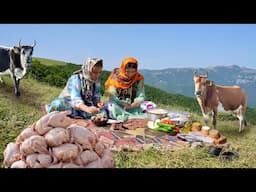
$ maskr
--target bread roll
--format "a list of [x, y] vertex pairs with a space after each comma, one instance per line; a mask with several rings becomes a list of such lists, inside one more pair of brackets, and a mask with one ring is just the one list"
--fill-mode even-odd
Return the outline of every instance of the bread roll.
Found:
[[200, 131], [202, 127], [201, 123], [199, 122], [196, 122], [192, 123], [192, 126], [191, 131]]
[[219, 131], [214, 129], [212, 130], [210, 130], [209, 133], [209, 137], [213, 138], [214, 139], [218, 139], [220, 136]]

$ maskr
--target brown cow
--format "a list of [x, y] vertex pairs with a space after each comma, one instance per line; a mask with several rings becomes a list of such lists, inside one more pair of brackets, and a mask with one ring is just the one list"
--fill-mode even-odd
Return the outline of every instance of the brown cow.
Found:
[[212, 80], [208, 80], [208, 74], [204, 75], [199, 75], [195, 72], [194, 74], [195, 92], [196, 97], [201, 109], [206, 125], [208, 124], [208, 116], [211, 111], [213, 113], [213, 117], [212, 121], [214, 129], [216, 129], [216, 125], [217, 115], [218, 111], [225, 112], [230, 112], [240, 120], [240, 124], [239, 133], [243, 130], [246, 125], [245, 115], [247, 103], [247, 96], [244, 90], [237, 86], [221, 86], [214, 84]]

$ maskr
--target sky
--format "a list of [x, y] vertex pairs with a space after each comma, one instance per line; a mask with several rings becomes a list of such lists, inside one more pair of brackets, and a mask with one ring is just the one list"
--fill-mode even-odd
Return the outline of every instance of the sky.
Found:
[[48, 58], [78, 64], [82, 64], [87, 57], [95, 57], [102, 58], [104, 63], [104, 69], [109, 70], [120, 66], [122, 60], [126, 57], [134, 57], [138, 60], [140, 69], [160, 69], [182, 67], [192, 67], [196, 68], [203, 67], [209, 67], [223, 65], [237, 65], [250, 68], [256, 68], [256, 24], [0, 24], [0, 45], [9, 46], [18, 45], [19, 39], [22, 39], [22, 44], [31, 45], [35, 39], [37, 43], [33, 56], [37, 57]]

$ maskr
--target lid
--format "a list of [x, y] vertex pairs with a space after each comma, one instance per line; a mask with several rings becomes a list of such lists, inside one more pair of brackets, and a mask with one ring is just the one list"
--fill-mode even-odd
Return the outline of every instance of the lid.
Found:
[[146, 112], [148, 112], [154, 114], [168, 114], [168, 111], [164, 109], [156, 108], [155, 109], [151, 109]]

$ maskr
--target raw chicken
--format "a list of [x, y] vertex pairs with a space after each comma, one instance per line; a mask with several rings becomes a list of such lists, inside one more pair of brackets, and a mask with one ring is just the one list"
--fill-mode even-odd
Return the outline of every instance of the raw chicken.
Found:
[[78, 155], [81, 150], [78, 146], [74, 144], [66, 143], [67, 144], [63, 144], [57, 147], [52, 148], [52, 152], [55, 157], [60, 161], [69, 162], [76, 159]]
[[36, 122], [35, 129], [38, 134], [43, 135], [51, 129], [54, 127], [50, 126], [49, 126], [48, 122], [50, 117], [54, 116], [60, 112], [54, 111], [50, 113], [46, 115], [45, 115]]
[[43, 167], [37, 160], [38, 154], [34, 153], [35, 154], [31, 154], [26, 157], [26, 164], [28, 167], [29, 168], [43, 168]]
[[33, 168], [44, 168], [48, 167], [53, 164], [57, 162], [57, 158], [55, 161], [54, 159], [51, 155], [43, 154], [39, 154], [33, 153], [35, 154], [31, 154], [26, 157], [26, 163], [28, 167]]
[[62, 128], [55, 128], [51, 130], [45, 134], [45, 137], [44, 135], [46, 141], [49, 146], [54, 147], [58, 146], [64, 143], [69, 142], [70, 138], [69, 132], [66, 129]]
[[66, 128], [72, 124], [71, 120], [66, 116], [71, 112], [65, 111], [61, 111], [63, 112], [59, 112], [55, 114], [49, 118], [48, 125], [52, 126], [53, 127], [59, 127]]
[[89, 130], [88, 129], [81, 126], [79, 126], [75, 124], [72, 125], [67, 128], [70, 131], [71, 143], [77, 143], [81, 145], [83, 149], [87, 150], [85, 149], [93, 150], [94, 147], [97, 139], [95, 134], [94, 134]]
[[83, 151], [77, 158], [75, 162], [76, 164], [81, 165], [87, 165], [87, 164], [92, 162], [98, 159], [99, 159], [99, 157], [94, 151], [86, 150], [87, 151]]
[[38, 135], [37, 134], [33, 129], [34, 128], [29, 127], [25, 129], [24, 129], [17, 138], [16, 141], [17, 144], [20, 144], [25, 140], [30, 137], [34, 135]]
[[17, 145], [15, 143], [11, 142], [12, 143], [9, 143], [4, 151], [4, 159], [3, 163], [5, 166], [6, 167], [10, 167], [13, 163], [14, 162], [19, 160], [23, 157], [22, 156]]
[[21, 160], [14, 162], [11, 166], [11, 168], [26, 168], [26, 163], [22, 160]]
[[100, 158], [86, 165], [85, 168], [103, 168], [101, 159]]
[[[103, 142], [98, 139], [97, 135], [90, 130], [80, 125], [75, 124], [71, 124], [71, 119], [65, 115], [69, 112], [59, 112], [55, 111], [44, 116], [39, 120], [28, 128], [24, 129], [16, 139], [16, 143], [9, 143], [4, 152], [4, 166], [14, 168], [108, 168], [114, 166], [113, 154], [108, 150]], [[111, 143], [114, 144], [114, 137], [110, 134], [112, 137]]]
[[36, 135], [34, 135], [30, 137], [23, 142], [20, 147], [20, 150], [22, 154], [27, 155], [38, 152], [38, 153], [49, 154], [48, 149], [47, 151], [47, 146], [45, 138], [42, 136]]
[[110, 150], [106, 149], [105, 149], [103, 153], [103, 157], [101, 159], [103, 168], [113, 168], [114, 166], [114, 159], [113, 154]]
[[102, 157], [104, 149], [104, 144], [100, 142], [98, 142], [95, 146], [95, 152], [101, 157]]

